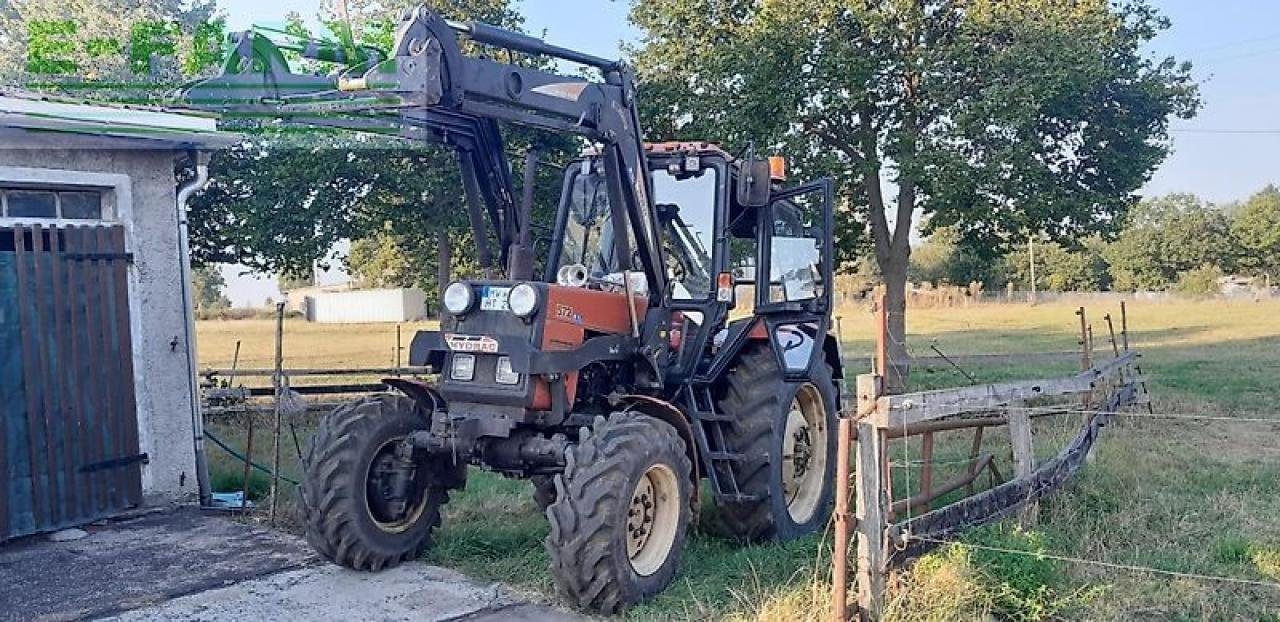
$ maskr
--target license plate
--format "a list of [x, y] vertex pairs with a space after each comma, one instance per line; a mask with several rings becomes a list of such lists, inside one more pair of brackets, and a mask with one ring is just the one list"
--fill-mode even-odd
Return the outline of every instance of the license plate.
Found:
[[484, 287], [480, 303], [481, 310], [492, 311], [509, 311], [509, 306], [508, 299], [511, 288], [501, 287]]

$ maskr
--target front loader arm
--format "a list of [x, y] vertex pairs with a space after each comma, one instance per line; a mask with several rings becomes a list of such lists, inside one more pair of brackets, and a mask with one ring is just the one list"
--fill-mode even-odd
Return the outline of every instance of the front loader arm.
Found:
[[[480, 210], [485, 209], [502, 245], [503, 257], [528, 219], [529, 205], [517, 210], [512, 176], [498, 127], [503, 121], [552, 132], [572, 134], [601, 145], [615, 222], [629, 222], [636, 235], [633, 250], [624, 227], [616, 227], [618, 264], [626, 271], [638, 257], [653, 293], [662, 294], [666, 286], [655, 210], [637, 109], [634, 79], [628, 67], [621, 63], [550, 45], [538, 39], [485, 24], [452, 22], [423, 7], [403, 13], [396, 35], [394, 49], [386, 60], [374, 57], [329, 76], [296, 75], [257, 40], [246, 41], [253, 33], [240, 34], [233, 51], [241, 60], [227, 63], [221, 76], [185, 87], [181, 97], [188, 105], [225, 112], [240, 112], [284, 118], [289, 122], [342, 128], [452, 145], [458, 151], [474, 227]], [[600, 71], [604, 81], [598, 82], [462, 53], [462, 37], [479, 44], [586, 65]]]

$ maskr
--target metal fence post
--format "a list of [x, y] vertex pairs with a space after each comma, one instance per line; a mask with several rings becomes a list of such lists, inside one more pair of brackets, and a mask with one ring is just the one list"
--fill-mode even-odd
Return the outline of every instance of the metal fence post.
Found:
[[282, 423], [282, 402], [284, 386], [283, 369], [283, 332], [285, 312], [285, 302], [276, 304], [275, 373], [273, 377], [274, 401], [273, 452], [272, 478], [270, 492], [271, 498], [269, 513], [269, 524], [274, 527], [277, 513], [279, 492], [280, 464], [280, 439]]

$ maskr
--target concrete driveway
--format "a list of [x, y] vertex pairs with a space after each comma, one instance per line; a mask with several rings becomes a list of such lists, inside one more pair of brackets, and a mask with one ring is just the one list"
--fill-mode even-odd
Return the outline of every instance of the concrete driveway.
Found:
[[0, 621], [107, 619], [130, 621], [213, 620], [369, 620], [486, 621], [509, 620], [541, 621], [582, 619], [550, 607], [526, 603], [501, 586], [476, 583], [456, 572], [415, 562], [378, 574], [352, 572], [318, 560], [301, 539], [181, 508], [88, 528], [87, 538], [57, 543], [41, 537], [0, 546]]

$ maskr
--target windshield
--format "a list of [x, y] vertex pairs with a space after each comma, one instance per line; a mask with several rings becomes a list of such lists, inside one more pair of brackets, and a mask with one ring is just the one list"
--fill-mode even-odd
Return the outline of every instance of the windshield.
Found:
[[614, 251], [612, 222], [606, 182], [603, 175], [589, 172], [576, 174], [571, 184], [567, 218], [559, 266], [579, 264], [585, 266], [592, 277], [601, 278], [616, 271], [617, 262]]
[[[660, 228], [668, 275], [674, 285], [674, 296], [685, 299], [701, 299], [710, 295], [713, 280], [711, 254], [718, 187], [718, 170], [710, 167], [699, 172], [674, 175], [664, 168], [652, 173], [655, 204], [658, 210]], [[581, 264], [592, 279], [617, 281], [621, 276], [614, 250], [614, 232], [608, 189], [605, 177], [598, 164], [589, 169], [575, 165], [569, 185], [564, 230], [557, 270], [565, 266]]]
[[717, 172], [709, 167], [695, 176], [683, 174], [677, 176], [664, 169], [653, 172], [655, 200], [661, 220], [669, 276], [676, 285], [673, 292], [676, 298], [700, 299], [710, 295], [712, 279], [711, 245], [714, 238], [714, 225], [717, 185]]

